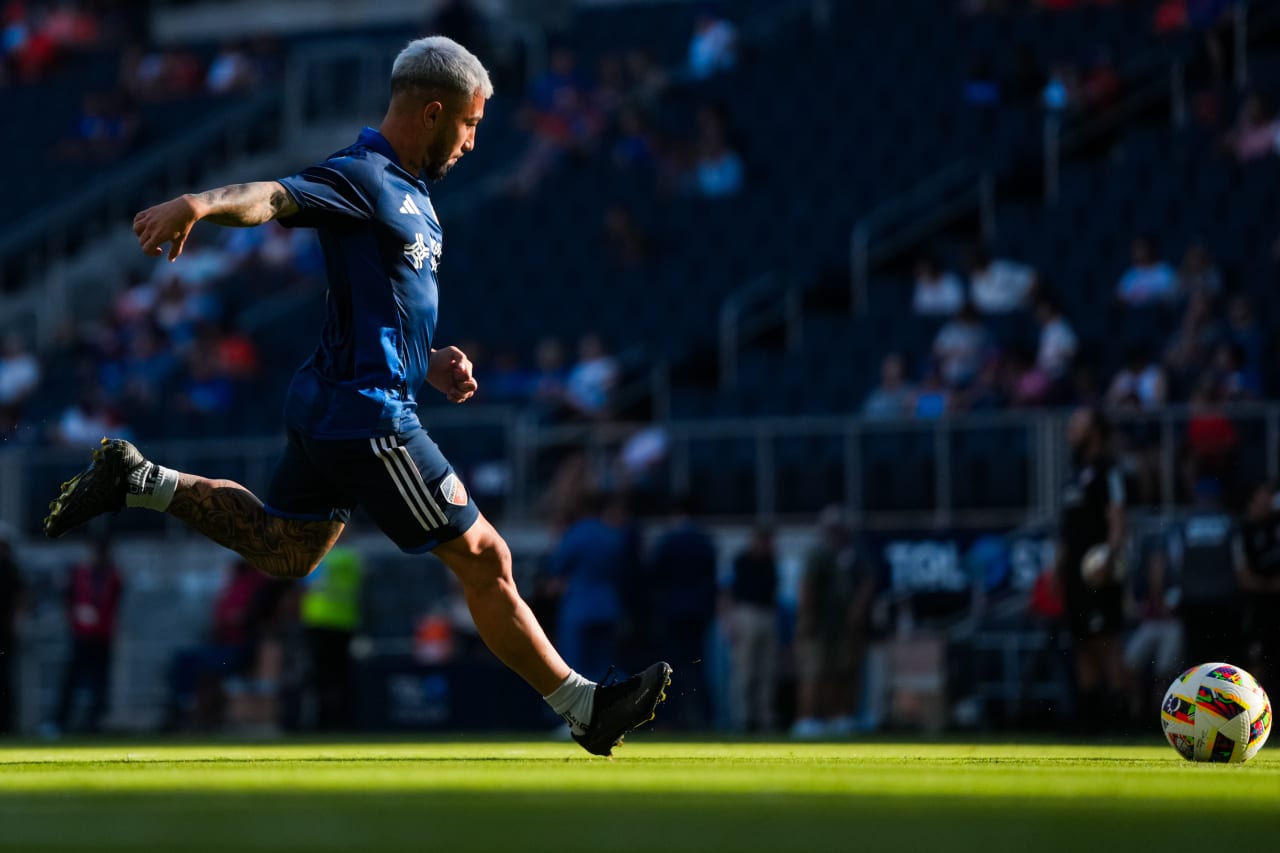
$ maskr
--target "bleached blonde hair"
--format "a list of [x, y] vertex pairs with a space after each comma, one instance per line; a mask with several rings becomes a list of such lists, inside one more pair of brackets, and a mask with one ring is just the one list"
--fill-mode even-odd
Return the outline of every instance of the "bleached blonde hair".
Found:
[[429, 36], [412, 41], [400, 52], [393, 64], [390, 83], [392, 93], [409, 89], [441, 89], [468, 97], [480, 93], [486, 100], [492, 96], [493, 88], [488, 72], [476, 56], [456, 41], [444, 36]]

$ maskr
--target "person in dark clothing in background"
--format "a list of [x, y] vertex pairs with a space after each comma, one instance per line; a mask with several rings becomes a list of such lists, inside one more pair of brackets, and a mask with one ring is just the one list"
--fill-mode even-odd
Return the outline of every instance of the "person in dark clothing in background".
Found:
[[17, 617], [22, 605], [23, 585], [21, 574], [12, 553], [12, 547], [6, 530], [0, 525], [0, 735], [15, 729], [16, 699]]
[[634, 552], [620, 500], [594, 494], [586, 499], [587, 512], [566, 530], [550, 559], [551, 594], [559, 598], [557, 625], [557, 646], [570, 666], [590, 677], [603, 679], [610, 667], [615, 665], [623, 611], [619, 586], [626, 574], [634, 568]]
[[237, 559], [228, 568], [228, 575], [215, 600], [209, 636], [205, 642], [177, 650], [168, 668], [170, 696], [165, 729], [170, 730], [208, 730], [218, 727], [223, 721], [225, 700], [224, 689], [226, 681], [239, 676], [251, 661], [254, 645], [247, 624], [254, 600], [267, 578], [242, 559]]
[[107, 709], [111, 666], [117, 615], [123, 590], [123, 583], [118, 569], [113, 561], [107, 539], [98, 539], [93, 543], [91, 559], [72, 566], [67, 595], [68, 617], [72, 643], [71, 655], [66, 667], [52, 729], [45, 732], [55, 735], [68, 730], [72, 720], [72, 709], [77, 690], [84, 685], [91, 696], [85, 729], [90, 732], [98, 732]]
[[1238, 661], [1242, 653], [1241, 608], [1237, 576], [1243, 562], [1236, 520], [1220, 505], [1220, 483], [1214, 478], [1200, 478], [1195, 485], [1195, 505], [1190, 513], [1175, 526], [1170, 544], [1171, 560], [1177, 567], [1181, 591], [1180, 613], [1183, 624], [1187, 666], [1213, 661]]
[[[1126, 492], [1122, 473], [1110, 453], [1110, 424], [1099, 409], [1084, 407], [1073, 412], [1067, 425], [1067, 437], [1072, 455], [1073, 469], [1063, 493], [1056, 571], [1063, 594], [1066, 619], [1072, 639], [1077, 705], [1103, 716], [1109, 707], [1116, 717], [1111, 723], [1119, 726], [1124, 704], [1109, 701], [1107, 696], [1123, 696], [1129, 692], [1120, 633], [1124, 626], [1124, 587], [1117, 566], [1126, 543]], [[1096, 583], [1087, 583], [1081, 567], [1089, 551], [1100, 544], [1110, 548], [1106, 564], [1096, 575]]]
[[1241, 559], [1237, 565], [1239, 583], [1247, 598], [1248, 611], [1245, 619], [1248, 669], [1263, 684], [1274, 684], [1276, 678], [1280, 678], [1280, 512], [1277, 507], [1275, 485], [1270, 483], [1262, 483], [1255, 487], [1250, 497], [1241, 531], [1240, 544], [1242, 550]]
[[722, 620], [732, 649], [732, 714], [735, 730], [772, 732], [776, 725], [775, 703], [778, 637], [777, 598], [778, 572], [772, 529], [762, 525], [755, 529], [748, 547], [734, 559], [732, 580], [725, 594]]
[[803, 739], [850, 735], [856, 730], [856, 713], [861, 698], [862, 678], [870, 630], [870, 614], [876, 586], [876, 572], [865, 548], [847, 522], [843, 507], [832, 505], [820, 512], [814, 544], [807, 552], [797, 592], [795, 640], [795, 659], [797, 680], [796, 717], [791, 730], [792, 738]]
[[[681, 495], [672, 501], [671, 526], [657, 541], [650, 558], [649, 575], [653, 605], [651, 612], [660, 616], [653, 626], [656, 641], [667, 647], [667, 660], [701, 664], [710, 626], [715, 616], [717, 597], [717, 555], [713, 539], [694, 521], [694, 507], [690, 498]], [[687, 728], [702, 728], [711, 721], [705, 665], [689, 667], [688, 683], [681, 693], [677, 724]]]

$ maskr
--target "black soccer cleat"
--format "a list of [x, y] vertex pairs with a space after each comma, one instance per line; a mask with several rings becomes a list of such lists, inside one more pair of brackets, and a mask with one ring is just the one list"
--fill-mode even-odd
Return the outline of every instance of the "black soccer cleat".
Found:
[[654, 719], [657, 706], [666, 699], [665, 689], [671, 682], [672, 667], [664, 662], [657, 662], [638, 674], [618, 683], [598, 685], [595, 689], [592, 722], [584, 734], [572, 736], [589, 753], [606, 757], [611, 756], [612, 748], [620, 744], [626, 733]]
[[130, 490], [129, 474], [139, 467], [150, 464], [130, 442], [119, 439], [111, 440], [104, 437], [100, 446], [93, 451], [93, 460], [90, 466], [62, 485], [60, 495], [50, 503], [50, 513], [43, 521], [43, 530], [47, 538], [58, 538], [99, 515], [124, 509], [126, 496]]

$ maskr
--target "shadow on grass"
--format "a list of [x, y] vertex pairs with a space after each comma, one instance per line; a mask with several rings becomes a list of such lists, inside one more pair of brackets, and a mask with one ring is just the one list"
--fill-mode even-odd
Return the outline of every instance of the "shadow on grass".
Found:
[[[896, 853], [1025, 850], [1041, 853], [1175, 849], [1186, 844], [1187, 809], [1161, 800], [1156, 790], [1148, 798], [1023, 798], [958, 796], [937, 800], [907, 796], [848, 796], [777, 793], [669, 795], [597, 791], [586, 793], [553, 790], [521, 791], [390, 793], [269, 793], [185, 792], [133, 794], [94, 790], [0, 794], [0, 850], [27, 853], [57, 851], [217, 851], [221, 853], [260, 851], [524, 851], [734, 851], [892, 851]], [[1273, 809], [1246, 807], [1213, 809], [1235, 839], [1265, 838], [1280, 830], [1280, 818]]]

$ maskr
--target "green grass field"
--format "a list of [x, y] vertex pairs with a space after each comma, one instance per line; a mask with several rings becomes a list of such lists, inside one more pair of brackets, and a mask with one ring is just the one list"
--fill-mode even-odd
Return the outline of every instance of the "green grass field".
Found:
[[657, 742], [637, 733], [613, 761], [590, 758], [571, 744], [506, 741], [402, 743], [158, 744], [0, 745], [0, 851], [385, 851], [392, 850], [719, 851], [1026, 851], [1280, 850], [1280, 754], [1263, 753], [1244, 766], [1190, 765], [1165, 746], [848, 743], [833, 744]]

